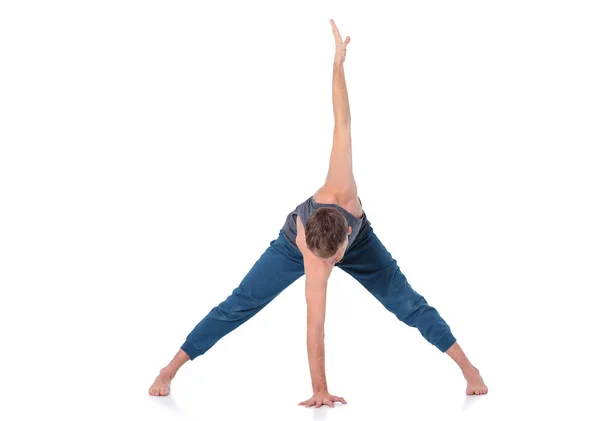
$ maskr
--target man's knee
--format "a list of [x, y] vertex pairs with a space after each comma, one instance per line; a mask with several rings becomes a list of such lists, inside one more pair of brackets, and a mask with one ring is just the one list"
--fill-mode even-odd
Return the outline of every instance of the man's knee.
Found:
[[405, 298], [398, 306], [398, 312], [396, 313], [399, 319], [408, 325], [414, 327], [418, 325], [420, 321], [426, 314], [430, 308], [425, 298], [417, 294]]
[[223, 319], [229, 321], [235, 321], [245, 319], [251, 316], [257, 312], [263, 307], [263, 303], [256, 299], [244, 293], [238, 288], [236, 288], [229, 297], [216, 306], [213, 310], [215, 312], [219, 319]]

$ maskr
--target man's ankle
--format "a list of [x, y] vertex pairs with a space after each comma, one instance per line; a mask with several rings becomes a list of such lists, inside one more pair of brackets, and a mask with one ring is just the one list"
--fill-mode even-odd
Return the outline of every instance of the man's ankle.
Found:
[[470, 365], [470, 366], [464, 369], [463, 372], [464, 377], [467, 377], [479, 375], [479, 370], [475, 367], [472, 365]]
[[162, 369], [161, 368], [160, 374], [163, 375], [167, 376], [171, 379], [173, 379], [176, 373], [176, 370], [168, 366], [167, 366]]

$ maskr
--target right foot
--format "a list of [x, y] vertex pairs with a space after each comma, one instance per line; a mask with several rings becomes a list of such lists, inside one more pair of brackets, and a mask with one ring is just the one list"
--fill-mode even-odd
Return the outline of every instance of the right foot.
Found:
[[479, 370], [474, 367], [467, 373], [465, 373], [465, 379], [467, 380], [467, 384], [466, 395], [480, 395], [488, 393], [488, 388], [485, 384], [479, 372]]
[[152, 385], [149, 390], [149, 394], [152, 396], [167, 396], [170, 392], [170, 384], [175, 375], [175, 374], [164, 369], [162, 369]]

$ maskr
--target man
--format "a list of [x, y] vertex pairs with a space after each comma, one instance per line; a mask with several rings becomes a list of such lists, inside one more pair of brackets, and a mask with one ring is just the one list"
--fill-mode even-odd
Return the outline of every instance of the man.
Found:
[[349, 38], [343, 42], [335, 23], [331, 20], [336, 49], [333, 76], [334, 138], [325, 185], [288, 215], [285, 223], [279, 234], [228, 298], [215, 307], [197, 324], [173, 359], [159, 374], [149, 390], [151, 396], [164, 396], [169, 394], [171, 380], [185, 362], [203, 354], [224, 336], [251, 318], [298, 278], [306, 274], [307, 330], [307, 349], [314, 396], [298, 405], [319, 407], [323, 405], [334, 406], [334, 402], [346, 403], [344, 398], [329, 394], [324, 365], [324, 329], [327, 282], [333, 268], [337, 266], [355, 278], [390, 311], [409, 326], [416, 327], [425, 339], [452, 358], [459, 366], [467, 382], [466, 394], [485, 394], [488, 390], [479, 372], [466, 357], [446, 323], [424, 298], [412, 289], [393, 258], [376, 236], [362, 208], [353, 174], [352, 163], [349, 104], [343, 65]]

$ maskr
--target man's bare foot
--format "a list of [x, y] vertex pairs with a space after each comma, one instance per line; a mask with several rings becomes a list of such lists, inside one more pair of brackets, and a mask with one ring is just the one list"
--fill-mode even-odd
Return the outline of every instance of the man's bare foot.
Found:
[[464, 374], [465, 378], [467, 381], [466, 395], [478, 395], [487, 394], [488, 389], [479, 373], [479, 370], [474, 367], [472, 370]]
[[167, 396], [170, 392], [170, 386], [171, 382], [175, 375], [176, 374], [165, 369], [162, 369], [152, 385], [149, 390], [149, 394], [153, 396]]

